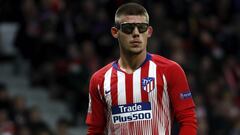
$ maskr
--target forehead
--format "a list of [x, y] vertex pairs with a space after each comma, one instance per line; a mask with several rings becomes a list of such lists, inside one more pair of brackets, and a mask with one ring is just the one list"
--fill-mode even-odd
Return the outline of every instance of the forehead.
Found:
[[126, 23], [124, 22], [131, 23], [147, 23], [147, 21], [146, 16], [142, 16], [130, 15], [126, 15], [124, 16], [120, 16], [119, 19], [119, 23]]

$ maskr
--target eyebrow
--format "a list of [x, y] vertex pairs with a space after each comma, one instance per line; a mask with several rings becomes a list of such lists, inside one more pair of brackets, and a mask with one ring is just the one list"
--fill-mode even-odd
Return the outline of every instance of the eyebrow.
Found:
[[129, 22], [123, 22], [121, 23], [117, 23], [120, 24], [124, 24], [128, 23], [133, 24], [141, 23], [145, 23], [148, 24], [148, 22], [131, 22], [133, 23]]

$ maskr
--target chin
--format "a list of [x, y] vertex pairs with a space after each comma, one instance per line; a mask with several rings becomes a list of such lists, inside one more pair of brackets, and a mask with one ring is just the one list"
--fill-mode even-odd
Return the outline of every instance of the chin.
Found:
[[129, 50], [129, 54], [130, 53], [135, 55], [140, 54], [144, 51], [141, 49], [133, 49]]

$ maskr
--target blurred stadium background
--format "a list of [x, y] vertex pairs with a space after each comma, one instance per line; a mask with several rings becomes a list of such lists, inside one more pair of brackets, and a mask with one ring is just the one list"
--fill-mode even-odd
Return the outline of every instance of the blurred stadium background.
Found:
[[[84, 123], [88, 102], [88, 81], [93, 72], [118, 57], [118, 43], [110, 36], [110, 29], [113, 24], [115, 10], [125, 0], [4, 0], [0, 0], [0, 135], [7, 135], [50, 135], [86, 135], [86, 127]], [[197, 106], [196, 110], [199, 124], [198, 135], [240, 135], [240, 129], [240, 7], [240, 0], [142, 0], [138, 0], [148, 9], [150, 16], [150, 24], [154, 27], [154, 32], [148, 46], [149, 52], [156, 53], [178, 62], [185, 70]]]

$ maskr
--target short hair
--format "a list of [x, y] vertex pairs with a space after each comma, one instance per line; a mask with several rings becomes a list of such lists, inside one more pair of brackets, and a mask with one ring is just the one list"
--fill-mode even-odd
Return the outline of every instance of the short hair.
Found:
[[119, 20], [120, 16], [125, 15], [136, 15], [145, 16], [146, 18], [147, 23], [149, 23], [149, 16], [147, 10], [141, 5], [137, 3], [134, 3], [130, 2], [132, 3], [127, 3], [122, 5], [116, 10], [115, 17], [115, 24], [118, 24], [119, 22]]

